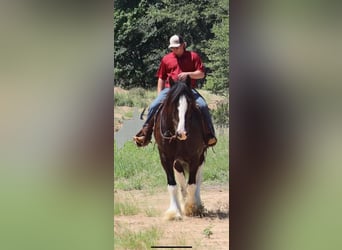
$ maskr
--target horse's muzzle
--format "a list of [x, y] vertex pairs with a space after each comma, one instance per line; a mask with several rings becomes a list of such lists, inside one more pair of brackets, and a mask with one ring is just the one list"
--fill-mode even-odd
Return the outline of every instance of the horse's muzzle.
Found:
[[187, 138], [187, 132], [183, 132], [179, 133], [177, 131], [177, 138], [180, 140], [186, 140]]

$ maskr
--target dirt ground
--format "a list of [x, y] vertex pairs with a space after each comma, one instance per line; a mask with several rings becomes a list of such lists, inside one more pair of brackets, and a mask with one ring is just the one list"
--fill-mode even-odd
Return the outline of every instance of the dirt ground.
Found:
[[114, 217], [114, 231], [127, 226], [130, 230], [139, 231], [153, 227], [157, 227], [158, 231], [162, 231], [162, 236], [158, 242], [157, 246], [192, 246], [192, 249], [207, 250], [214, 249], [212, 250], [229, 249], [229, 196], [228, 185], [213, 186], [204, 184], [201, 188], [201, 197], [204, 207], [204, 213], [202, 218], [198, 217], [186, 217], [185, 215], [181, 221], [164, 221], [163, 216], [169, 205], [169, 196], [166, 187], [157, 191], [151, 192], [141, 190], [127, 191], [115, 190], [115, 200], [122, 202], [128, 201], [133, 202], [139, 207], [140, 213], [136, 215], [126, 216], [122, 215]]

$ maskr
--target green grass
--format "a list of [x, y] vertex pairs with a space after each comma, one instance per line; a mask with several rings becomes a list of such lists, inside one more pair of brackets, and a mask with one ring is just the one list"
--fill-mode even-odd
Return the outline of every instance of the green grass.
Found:
[[137, 190], [153, 188], [159, 186], [166, 185], [166, 177], [164, 171], [160, 162], [159, 156], [157, 148], [150, 144], [149, 146], [142, 148], [138, 148], [133, 142], [129, 141], [123, 147], [119, 149], [114, 145], [114, 189], [131, 190]]
[[148, 107], [149, 105], [156, 96], [156, 91], [145, 90], [141, 88], [133, 88], [124, 93], [115, 93], [114, 96], [114, 106], [122, 106], [137, 107], [141, 108]]
[[120, 201], [114, 200], [114, 215], [135, 215], [139, 213], [140, 211], [140, 210], [136, 203], [135, 204], [133, 200], [132, 202], [126, 201], [122, 202]]
[[129, 111], [125, 113], [125, 118], [128, 119], [132, 119], [133, 117], [133, 111]]
[[210, 237], [213, 233], [211, 229], [212, 229], [212, 227], [214, 226], [210, 225], [203, 230], [203, 234], [208, 238], [210, 238]]
[[153, 208], [149, 207], [146, 209], [145, 208], [145, 212], [146, 216], [151, 217], [155, 217], [160, 216], [160, 212], [157, 210]]
[[[138, 148], [133, 142], [129, 141], [123, 147], [119, 149], [114, 144], [114, 189], [129, 190], [143, 190], [141, 189], [153, 190], [159, 187], [165, 187], [167, 184], [165, 172], [160, 162], [157, 146], [152, 143], [143, 148]], [[218, 134], [218, 142], [214, 149], [209, 148], [207, 152], [206, 159], [203, 170], [203, 182], [209, 184], [217, 184], [228, 183], [229, 170], [228, 169], [228, 136], [226, 132], [222, 134]]]
[[119, 106], [127, 106], [132, 107], [134, 106], [134, 102], [132, 98], [131, 98], [128, 93], [127, 95], [126, 93], [122, 94], [117, 93], [117, 94], [114, 95], [114, 105]]
[[209, 148], [207, 152], [206, 159], [203, 170], [203, 182], [206, 183], [213, 184], [224, 183], [228, 183], [229, 175], [229, 171], [228, 162], [229, 158], [228, 153], [229, 148], [228, 145], [229, 142], [227, 133], [217, 134], [218, 142], [214, 148]]
[[157, 242], [162, 235], [162, 234], [161, 230], [156, 227], [153, 227], [139, 231], [136, 232], [125, 227], [121, 225], [119, 229], [119, 230], [114, 231], [114, 249], [140, 249], [138, 250], [150, 249], [151, 247], [152, 246], [157, 244]]

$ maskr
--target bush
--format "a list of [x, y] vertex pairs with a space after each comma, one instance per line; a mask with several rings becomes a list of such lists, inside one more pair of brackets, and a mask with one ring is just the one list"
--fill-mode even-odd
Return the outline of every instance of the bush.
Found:
[[212, 114], [213, 121], [216, 125], [223, 126], [227, 126], [229, 122], [229, 108], [228, 103], [225, 99], [225, 101], [222, 101], [217, 104], [217, 108], [211, 112]]
[[129, 90], [130, 95], [131, 95], [135, 97], [141, 98], [145, 98], [146, 94], [146, 90], [144, 88], [138, 87], [137, 88], [133, 88]]
[[142, 88], [132, 88], [126, 93], [114, 93], [114, 106], [123, 106], [136, 107], [143, 108], [148, 107], [150, 103], [153, 99], [155, 97], [151, 97], [152, 95], [155, 96], [154, 92], [149, 93], [149, 92]]
[[134, 101], [127, 95], [129, 94], [114, 94], [114, 106], [126, 106], [133, 107], [134, 105]]

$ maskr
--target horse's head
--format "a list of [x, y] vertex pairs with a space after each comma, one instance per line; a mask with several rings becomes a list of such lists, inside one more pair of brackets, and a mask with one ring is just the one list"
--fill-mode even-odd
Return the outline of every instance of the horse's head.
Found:
[[179, 80], [175, 81], [170, 77], [169, 82], [171, 89], [175, 84], [180, 83], [185, 83], [187, 87], [191, 89], [191, 79], [188, 75], [185, 81]]
[[168, 115], [172, 120], [176, 137], [180, 140], [187, 140], [187, 124], [186, 120], [191, 109], [195, 102], [191, 86], [191, 77], [186, 77], [188, 78], [184, 81], [181, 80], [175, 81], [172, 79], [169, 80], [170, 86], [170, 90], [166, 98], [165, 104], [168, 108]]

